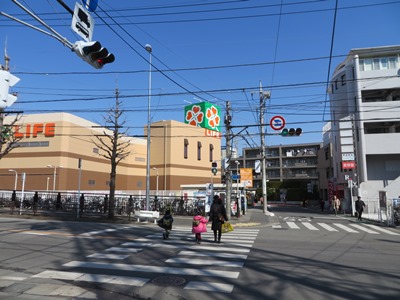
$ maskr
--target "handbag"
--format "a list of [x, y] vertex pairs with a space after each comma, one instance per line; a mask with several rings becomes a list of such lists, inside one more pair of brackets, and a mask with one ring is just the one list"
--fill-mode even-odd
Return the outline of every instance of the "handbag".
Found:
[[232, 225], [228, 222], [227, 221], [223, 223], [221, 228], [221, 232], [223, 233], [227, 233], [233, 231], [234, 229]]

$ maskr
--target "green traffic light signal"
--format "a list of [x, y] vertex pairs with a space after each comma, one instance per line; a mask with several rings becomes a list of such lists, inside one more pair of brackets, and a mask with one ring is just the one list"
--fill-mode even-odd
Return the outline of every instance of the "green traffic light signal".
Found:
[[300, 128], [295, 128], [297, 129], [291, 128], [289, 129], [285, 128], [281, 131], [280, 135], [284, 137], [289, 136], [300, 136], [302, 133], [302, 129]]

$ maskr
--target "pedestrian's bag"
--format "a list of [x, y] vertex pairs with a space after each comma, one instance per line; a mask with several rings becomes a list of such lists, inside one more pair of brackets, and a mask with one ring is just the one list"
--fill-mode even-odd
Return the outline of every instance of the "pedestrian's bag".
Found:
[[228, 222], [224, 222], [222, 225], [221, 231], [222, 233], [226, 233], [230, 232], [234, 230], [232, 225]]

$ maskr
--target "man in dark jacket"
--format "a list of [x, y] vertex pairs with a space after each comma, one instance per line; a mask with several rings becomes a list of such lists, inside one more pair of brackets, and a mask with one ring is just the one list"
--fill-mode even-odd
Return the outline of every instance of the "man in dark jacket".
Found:
[[355, 202], [355, 206], [358, 217], [358, 220], [361, 221], [362, 221], [362, 216], [363, 210], [365, 206], [365, 203], [362, 201], [360, 196], [358, 196], [356, 201]]

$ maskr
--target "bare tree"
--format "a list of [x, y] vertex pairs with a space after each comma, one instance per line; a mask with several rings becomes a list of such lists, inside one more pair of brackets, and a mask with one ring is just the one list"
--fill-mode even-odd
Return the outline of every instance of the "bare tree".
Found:
[[96, 140], [92, 141], [98, 148], [102, 150], [99, 155], [100, 155], [109, 160], [111, 164], [110, 181], [109, 203], [108, 212], [108, 219], [114, 219], [115, 201], [116, 177], [117, 164], [118, 165], [120, 161], [127, 157], [131, 152], [127, 150], [131, 143], [125, 138], [127, 131], [127, 129], [120, 131], [124, 126], [126, 120], [121, 120], [124, 111], [120, 109], [121, 102], [118, 100], [119, 93], [117, 88], [116, 93], [116, 100], [115, 107], [110, 110], [107, 116], [104, 117], [105, 124], [105, 128], [102, 135], [96, 134], [95, 135]]
[[14, 149], [20, 146], [18, 142], [22, 139], [21, 138], [17, 138], [14, 134], [16, 123], [20, 118], [19, 114], [14, 118], [12, 122], [8, 124], [4, 124], [4, 118], [6, 115], [3, 110], [4, 109], [0, 109], [0, 159], [1, 159]]

